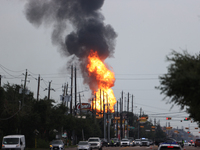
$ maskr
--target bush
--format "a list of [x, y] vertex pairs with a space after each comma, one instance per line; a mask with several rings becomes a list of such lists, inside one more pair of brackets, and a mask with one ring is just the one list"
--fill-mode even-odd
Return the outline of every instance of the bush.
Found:
[[43, 139], [37, 139], [37, 148], [49, 148], [49, 141], [47, 141]]

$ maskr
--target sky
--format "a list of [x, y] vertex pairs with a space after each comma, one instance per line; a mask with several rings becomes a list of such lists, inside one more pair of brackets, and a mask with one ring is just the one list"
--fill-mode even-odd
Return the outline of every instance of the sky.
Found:
[[[175, 128], [184, 128], [190, 126], [191, 132], [195, 135], [199, 135], [198, 131], [193, 129], [198, 124], [185, 121], [179, 122], [189, 115], [182, 111], [178, 105], [171, 108], [172, 104], [168, 104], [162, 100], [165, 97], [154, 87], [159, 86], [159, 79], [158, 77], [166, 73], [169, 62], [166, 62], [166, 56], [170, 54], [173, 50], [180, 52], [186, 50], [192, 55], [198, 54], [200, 45], [200, 1], [182, 0], [169, 0], [165, 1], [155, 0], [105, 0], [100, 12], [105, 16], [104, 23], [112, 26], [117, 34], [116, 43], [113, 56], [104, 60], [115, 74], [116, 79], [115, 84], [112, 88], [114, 92], [116, 99], [119, 100], [123, 90], [124, 99], [127, 99], [128, 93], [134, 96], [134, 113], [139, 115], [140, 109], [153, 120], [155, 119], [160, 121], [161, 126], [164, 126], [170, 122], [170, 125]], [[36, 99], [37, 87], [37, 80], [39, 73], [41, 77], [40, 98], [47, 96], [47, 89], [50, 81], [51, 83], [51, 88], [56, 91], [51, 91], [51, 98], [55, 99], [57, 103], [61, 103], [59, 97], [62, 93], [64, 84], [68, 83], [70, 88], [70, 71], [67, 62], [71, 59], [62, 54], [57, 46], [52, 44], [51, 38], [52, 26], [48, 25], [37, 27], [32, 24], [26, 19], [25, 12], [25, 5], [28, 0], [0, 0], [0, 7], [0, 73], [2, 77], [2, 85], [8, 82], [12, 84], [24, 84], [24, 75], [27, 69], [28, 75], [27, 86], [30, 91], [34, 92], [34, 96]], [[77, 91], [81, 93], [82, 102], [87, 102], [91, 97], [91, 92], [86, 84], [84, 84], [81, 74], [78, 74], [77, 83]], [[73, 28], [69, 25], [65, 32], [70, 32]], [[166, 121], [165, 117], [172, 117], [172, 121]]]

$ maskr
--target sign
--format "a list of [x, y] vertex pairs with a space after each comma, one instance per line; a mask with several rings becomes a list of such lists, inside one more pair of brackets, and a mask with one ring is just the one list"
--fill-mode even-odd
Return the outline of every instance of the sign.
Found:
[[115, 120], [120, 120], [120, 117], [115, 117]]
[[151, 128], [155, 128], [155, 126], [151, 126]]
[[131, 126], [128, 126], [129, 129], [134, 129], [136, 127]]
[[173, 128], [171, 127], [166, 127], [166, 130], [171, 130]]
[[77, 105], [77, 109], [80, 109], [80, 105], [82, 110], [90, 110], [91, 108], [91, 107], [90, 103], [81, 103], [81, 105], [80, 104], [79, 102]]

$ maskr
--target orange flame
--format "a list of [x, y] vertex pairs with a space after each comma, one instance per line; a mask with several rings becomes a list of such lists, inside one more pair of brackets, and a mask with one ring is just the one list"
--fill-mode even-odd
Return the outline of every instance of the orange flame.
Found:
[[93, 94], [96, 95], [96, 101], [94, 100], [91, 105], [92, 105], [95, 110], [95, 105], [96, 107], [97, 112], [103, 112], [104, 109], [103, 104], [107, 104], [105, 106], [105, 111], [107, 112], [108, 110], [112, 112], [114, 112], [114, 104], [116, 103], [116, 99], [114, 95], [113, 90], [110, 88], [114, 86], [115, 79], [114, 74], [114, 73], [108, 69], [104, 63], [99, 57], [97, 51], [93, 52], [95, 51], [91, 50], [89, 55], [88, 58], [88, 63], [87, 67], [89, 74], [89, 76], [94, 76], [98, 85], [98, 89], [96, 92], [93, 88], [92, 90], [94, 91]]

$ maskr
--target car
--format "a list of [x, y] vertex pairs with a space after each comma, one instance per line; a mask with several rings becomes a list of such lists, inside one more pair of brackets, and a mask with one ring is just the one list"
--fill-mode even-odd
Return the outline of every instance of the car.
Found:
[[134, 142], [136, 146], [139, 145], [140, 145], [140, 141], [142, 140], [138, 139], [135, 139]]
[[118, 138], [111, 138], [109, 142], [108, 141], [108, 146], [119, 146], [120, 144], [120, 142]]
[[190, 144], [193, 146], [195, 146], [195, 143], [193, 142]]
[[164, 142], [159, 144], [158, 150], [182, 150], [182, 146], [181, 148], [180, 143], [179, 145], [176, 141], [172, 140], [167, 140]]
[[100, 138], [98, 137], [90, 137], [88, 140], [88, 141], [90, 145], [91, 150], [93, 149], [97, 149], [102, 150], [102, 143]]
[[150, 142], [149, 142], [148, 138], [141, 138], [140, 147], [143, 146], [148, 146], [149, 147], [150, 146]]
[[82, 149], [86, 150], [90, 150], [90, 148], [91, 150], [90, 145], [88, 141], [79, 141], [78, 145], [77, 146], [77, 150], [84, 150]]
[[130, 142], [128, 138], [123, 138], [120, 142], [120, 146], [122, 147], [123, 146], [130, 146]]
[[65, 145], [63, 141], [61, 140], [52, 140], [54, 141], [50, 142], [50, 150], [64, 150], [64, 145]]
[[200, 139], [196, 139], [195, 142], [195, 147], [200, 146]]
[[130, 137], [128, 138], [130, 142], [130, 146], [135, 146], [134, 138]]
[[105, 147], [109, 146], [108, 145], [108, 143], [107, 139], [103, 138], [101, 139], [102, 147], [106, 146]]

